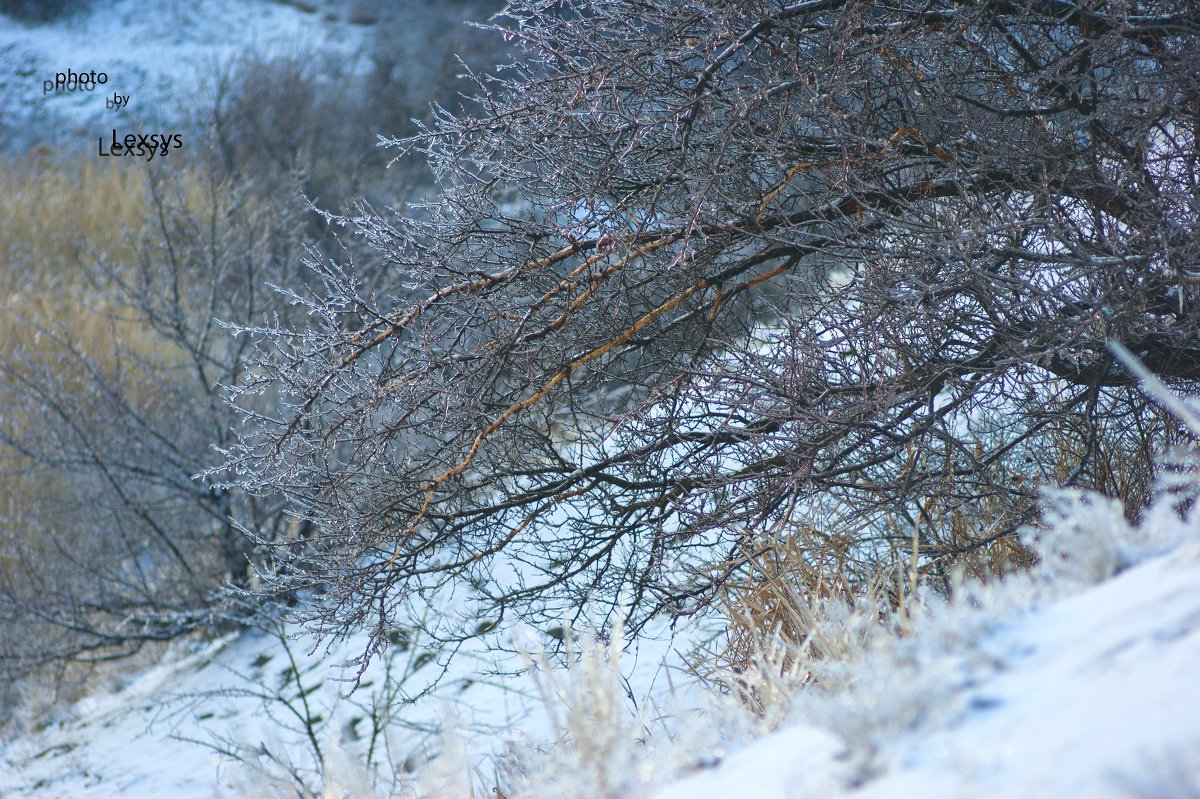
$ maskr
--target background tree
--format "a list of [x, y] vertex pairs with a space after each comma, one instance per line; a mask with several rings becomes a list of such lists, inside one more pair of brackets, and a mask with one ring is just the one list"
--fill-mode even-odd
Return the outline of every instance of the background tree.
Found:
[[397, 143], [429, 160], [443, 195], [419, 219], [365, 208], [347, 219], [406, 283], [402, 293], [359, 282], [353, 264], [313, 263], [315, 285], [291, 298], [308, 312], [305, 325], [251, 329], [255, 361], [239, 402], [276, 391], [282, 412], [244, 412], [249, 425], [229, 460], [249, 492], [282, 492], [317, 531], [305, 551], [280, 551], [275, 589], [327, 592], [308, 612], [331, 629], [370, 625], [379, 644], [408, 603], [447, 593], [450, 636], [512, 612], [535, 622], [629, 598], [634, 630], [658, 613], [692, 613], [774, 537], [801, 552], [838, 552], [837, 567], [852, 581], [902, 549], [927, 576], [964, 557], [975, 568], [1004, 568], [1023, 557], [1012, 533], [1029, 518], [1037, 482], [1092, 484], [1140, 505], [1155, 443], [1173, 432], [1137, 395], [1104, 346], [1119, 339], [1167, 381], [1190, 384], [1200, 376], [1196, 134], [1200, 101], [1200, 20], [1187, 2], [903, 2], [692, 0], [515, 1], [500, 31], [520, 47], [516, 64], [475, 84], [482, 113], [441, 113], [419, 136]]
[[[195, 477], [214, 463], [212, 444], [232, 440], [233, 413], [220, 398], [220, 387], [238, 381], [244, 345], [229, 337], [216, 320], [257, 318], [278, 298], [266, 282], [285, 282], [298, 260], [301, 203], [262, 204], [239, 185], [185, 171], [157, 173], [146, 185], [107, 173], [83, 178], [84, 185], [111, 199], [116, 188], [132, 193], [125, 201], [138, 223], [110, 242], [82, 244], [71, 270], [30, 260], [21, 289], [6, 299], [3, 346], [0, 350], [0, 470], [3, 535], [0, 557], [0, 669], [8, 680], [40, 664], [125, 657], [150, 641], [167, 640], [220, 620], [226, 607], [219, 593], [223, 583], [246, 587], [252, 577], [251, 543], [240, 528], [249, 526], [268, 539], [285, 534], [291, 523], [280, 497], [253, 496]], [[120, 220], [122, 214], [96, 208], [94, 198], [78, 201], [107, 224]]]
[[[361, 193], [414, 199], [430, 189], [384, 168], [388, 154], [371, 146], [396, 120], [429, 115], [429, 98], [452, 97], [452, 47], [475, 41], [457, 34], [465, 18], [483, 18], [499, 8], [495, 0], [413, 4], [396, 0], [377, 0], [358, 10], [382, 16], [362, 54], [246, 52], [213, 67], [188, 110], [168, 125], [188, 144], [168, 161], [132, 169], [54, 147], [67, 125], [24, 126], [20, 137], [5, 140], [0, 157], [0, 723], [19, 702], [25, 675], [70, 674], [77, 689], [93, 669], [43, 669], [43, 665], [122, 658], [154, 642], [244, 621], [254, 607], [232, 603], [224, 585], [246, 591], [255, 581], [255, 540], [301, 539], [308, 526], [288, 515], [280, 496], [219, 486], [220, 475], [198, 476], [220, 462], [213, 448], [232, 446], [237, 417], [219, 393], [240, 381], [249, 341], [232, 339], [223, 323], [286, 322], [291, 307], [271, 285], [293, 285], [306, 247], [319, 259], [357, 248], [356, 267], [379, 287], [403, 286], [366, 245], [340, 241], [328, 218], [304, 201], [342, 209]], [[474, 49], [469, 57], [494, 61], [504, 42], [489, 36], [495, 47]], [[253, 402], [260, 409], [272, 408], [276, 398], [268, 391]]]

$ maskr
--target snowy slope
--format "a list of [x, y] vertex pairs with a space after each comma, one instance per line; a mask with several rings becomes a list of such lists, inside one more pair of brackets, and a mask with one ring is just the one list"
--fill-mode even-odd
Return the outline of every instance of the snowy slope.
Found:
[[[307, 779], [317, 768], [301, 717], [313, 719], [313, 732], [324, 756], [342, 756], [349, 762], [363, 762], [370, 742], [370, 704], [385, 687], [384, 672], [391, 668], [394, 677], [412, 671], [403, 689], [416, 695], [439, 668], [418, 643], [369, 669], [358, 692], [348, 699], [352, 674], [336, 665], [357, 654], [364, 641], [355, 638], [329, 650], [314, 647], [311, 639], [299, 638], [284, 645], [282, 638], [253, 631], [221, 639], [188, 656], [178, 651], [118, 692], [89, 697], [75, 705], [70, 721], [36, 735], [9, 742], [0, 755], [0, 797], [160, 797], [167, 793], [177, 798], [233, 795], [260, 776], [294, 768]], [[468, 653], [445, 681], [443, 690], [417, 707], [400, 710], [380, 746], [395, 763], [420, 756], [430, 737], [419, 730], [454, 709], [474, 724], [497, 724], [506, 711], [520, 719], [522, 698], [508, 691], [499, 696], [485, 681]], [[470, 699], [486, 693], [481, 718], [472, 717]]]
[[[887, 658], [899, 682], [872, 682], [870, 663], [858, 666], [858, 679], [841, 695], [797, 699], [789, 723], [748, 746], [729, 741], [688, 766], [668, 759], [629, 793], [663, 799], [853, 797], [1187, 797], [1200, 781], [1200, 540], [1195, 539], [1068, 597], [1041, 604], [1032, 585], [1017, 581], [973, 610], [941, 611], [940, 619], [914, 634], [916, 669]], [[323, 716], [317, 731], [327, 758], [343, 761], [342, 775], [362, 766], [367, 739], [363, 708], [379, 678], [379, 664], [351, 700], [337, 700], [348, 688], [333, 665], [361, 642], [351, 641], [344, 650], [307, 655], [303, 639], [291, 646], [302, 680], [288, 682], [289, 660], [278, 640], [250, 632], [154, 669], [120, 692], [83, 701], [69, 722], [0, 749], [0, 797], [200, 797], [234, 795], [259, 773], [274, 774], [270, 762], [236, 763], [200, 741], [282, 753], [300, 769], [312, 768], [310, 750], [284, 704], [255, 696], [276, 689], [294, 704], [302, 689]], [[519, 677], [489, 685], [479, 659], [466, 654], [435, 696], [403, 710], [386, 735], [391, 763], [420, 762], [432, 739], [416, 730], [454, 716], [477, 757], [511, 737], [546, 738], [547, 725], [530, 681]], [[423, 652], [417, 642], [391, 666], [401, 675]], [[693, 772], [677, 782], [651, 790], [676, 769]], [[423, 679], [420, 668], [405, 686], [414, 692]], [[711, 716], [697, 715], [695, 723], [712, 723]]]
[[[399, 75], [415, 99], [421, 99], [441, 62], [443, 51], [465, 17], [486, 18], [497, 5], [489, 0], [390, 0], [385, 25], [375, 25], [375, 15], [360, 12], [372, 4], [343, 0], [92, 0], [84, 11], [47, 24], [25, 24], [0, 14], [0, 148], [19, 153], [45, 142], [95, 156], [95, 136], [116, 125], [123, 128], [141, 127], [148, 132], [184, 120], [217, 67], [244, 53], [315, 60], [321, 53], [347, 57], [352, 68], [368, 70], [370, 48], [378, 28], [386, 28], [389, 45], [398, 51]], [[106, 73], [108, 82], [89, 91], [45, 91], [44, 82], [68, 71]], [[128, 107], [118, 111], [107, 107], [105, 101], [116, 93], [130, 98]]]
[[[388, 786], [439, 751], [442, 731], [453, 733], [474, 766], [500, 755], [514, 736], [548, 743], [553, 737], [536, 683], [524, 674], [531, 662], [524, 650], [538, 654], [548, 639], [525, 627], [508, 631], [501, 642], [515, 642], [521, 653], [508, 646], [496, 651], [484, 640], [462, 646], [453, 656], [416, 635], [394, 642], [385, 655], [373, 661], [355, 686], [357, 668], [345, 665], [368, 645], [365, 634], [322, 645], [295, 625], [229, 635], [207, 645], [177, 642], [159, 665], [133, 677], [122, 689], [87, 697], [72, 707], [61, 721], [37, 733], [0, 742], [0, 797], [160, 797], [169, 792], [175, 799], [235, 795], [263, 782], [275, 787], [295, 775], [309, 786], [321, 784], [314, 741], [334, 778]], [[665, 663], [673, 661], [670, 640], [645, 640], [624, 656], [622, 684], [641, 697], [655, 693]]]
[[969, 711], [961, 721], [898, 748], [900, 771], [867, 787], [860, 795], [874, 797], [920, 792], [924, 797], [981, 796], [1124, 796], [1122, 781], [1148, 777], [1158, 761], [1200, 750], [1200, 568], [1200, 547], [1192, 545], [1168, 558], [1161, 558], [1125, 573], [1095, 589], [1033, 614], [1018, 626], [1000, 631], [991, 643], [1000, 657], [994, 676], [969, 692]]
[[[807, 725], [781, 730], [735, 754], [713, 770], [698, 773], [655, 794], [655, 799], [728, 799], [732, 796], [753, 796], [761, 799], [852, 796], [858, 799], [990, 797], [1018, 798], [1195, 797], [1200, 791], [1200, 544], [1192, 543], [1129, 570], [1100, 585], [1001, 625], [970, 647], [993, 658], [983, 674], [964, 681], [940, 701], [958, 709], [932, 725], [919, 721], [874, 752], [873, 774], [862, 787], [850, 790], [844, 744], [827, 730]], [[964, 674], [959, 666], [943, 673]]]
[[[269, 54], [355, 53], [360, 51], [371, 29], [269, 0], [201, 0], [147, 4], [138, 0], [98, 0], [86, 11], [51, 24], [27, 25], [0, 15], [0, 107], [4, 112], [4, 147], [18, 151], [47, 140], [83, 148], [94, 155], [94, 133], [119, 122], [124, 128], [136, 123], [151, 128], [181, 118], [183, 111], [194, 105], [204, 77], [212, 73], [214, 66], [248, 50]], [[109, 82], [90, 91], [44, 93], [44, 82], [69, 69], [79, 72], [106, 72]], [[129, 107], [118, 112], [106, 108], [105, 99], [116, 93], [131, 97]]]

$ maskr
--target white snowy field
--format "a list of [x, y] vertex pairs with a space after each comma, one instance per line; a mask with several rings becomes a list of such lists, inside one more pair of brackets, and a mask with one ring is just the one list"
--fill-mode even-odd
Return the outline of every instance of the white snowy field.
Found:
[[[1183, 521], [1161, 506], [1136, 528], [1125, 525], [1114, 502], [1068, 494], [1054, 506], [1038, 569], [989, 586], [965, 586], [950, 604], [932, 599], [915, 612], [905, 635], [833, 612], [824, 624], [867, 639], [838, 663], [808, 664], [817, 680], [778, 678], [787, 695], [767, 710], [774, 731], [726, 697], [703, 703], [700, 689], [680, 675], [661, 680], [662, 651], [624, 668], [644, 700], [637, 720], [617, 695], [624, 683], [610, 672], [562, 672], [488, 679], [481, 659], [469, 653], [454, 664], [435, 695], [399, 709], [374, 741], [374, 761], [387, 789], [371, 788], [366, 766], [372, 746], [370, 704], [383, 684], [378, 663], [351, 697], [335, 663], [361, 641], [322, 656], [257, 632], [226, 638], [188, 656], [175, 656], [137, 678], [121, 691], [85, 699], [60, 723], [0, 748], [0, 797], [187, 797], [287, 795], [287, 766], [316, 779], [312, 749], [294, 715], [309, 713], [325, 761], [326, 796], [387, 796], [404, 784], [433, 796], [464, 796], [468, 775], [486, 783], [495, 768], [487, 758], [515, 740], [529, 772], [522, 795], [728, 799], [732, 797], [1051, 797], [1169, 799], [1200, 796], [1200, 512]], [[391, 664], [400, 675], [428, 656], [415, 640]], [[457, 720], [456, 747], [426, 733], [449, 719]], [[417, 668], [405, 687], [414, 692], [438, 666], [433, 660]], [[646, 708], [672, 708], [671, 719], [648, 721]], [[430, 767], [422, 764], [438, 748], [448, 754]]]
[[[5, 148], [18, 153], [48, 141], [84, 155], [96, 155], [96, 137], [114, 127], [155, 132], [187, 118], [221, 66], [242, 55], [294, 57], [306, 63], [317, 63], [323, 54], [344, 58], [351, 69], [370, 70], [370, 48], [379, 27], [374, 16], [357, 10], [371, 5], [347, 0], [156, 0], [93, 0], [80, 12], [46, 24], [26, 24], [0, 14], [0, 130]], [[398, 78], [408, 86], [414, 98], [421, 98], [439, 66], [442, 53], [423, 58], [422, 51], [454, 37], [462, 13], [483, 14], [468, 1], [451, 3], [437, 0], [408, 0], [396, 4], [402, 11], [388, 17], [387, 40], [404, 53]], [[89, 90], [47, 91], [44, 83], [67, 71], [105, 73], [108, 81]], [[128, 98], [128, 105], [118, 110], [105, 104], [115, 93]]]

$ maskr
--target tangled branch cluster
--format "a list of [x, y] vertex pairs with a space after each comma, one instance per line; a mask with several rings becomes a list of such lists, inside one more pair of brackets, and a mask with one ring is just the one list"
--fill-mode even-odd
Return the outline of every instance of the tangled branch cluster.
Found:
[[281, 548], [276, 587], [324, 591], [313, 613], [330, 627], [371, 626], [380, 641], [410, 600], [449, 591], [463, 631], [509, 612], [534, 621], [626, 595], [634, 629], [659, 612], [691, 613], [744, 564], [756, 532], [796, 529], [819, 508], [838, 513], [848, 562], [868, 559], [914, 537], [926, 569], [1002, 541], [1029, 518], [1037, 480], [1101, 485], [1134, 441], [1163, 434], [1163, 421], [1138, 399], [1104, 345], [1115, 338], [1170, 382], [1200, 378], [1196, 136], [1200, 103], [1200, 17], [1182, 0], [907, 2], [724, 0], [515, 1], [496, 29], [518, 44], [518, 62], [474, 82], [480, 114], [440, 112], [435, 124], [400, 145], [425, 156], [440, 181], [441, 199], [412, 218], [366, 208], [348, 223], [372, 243], [406, 288], [379, 296], [347, 265], [317, 264], [312, 292], [292, 297], [308, 311], [307, 326], [250, 329], [257, 352], [243, 395], [278, 393], [281, 414], [253, 414], [230, 458], [244, 488], [284, 492], [313, 526], [312, 537]]

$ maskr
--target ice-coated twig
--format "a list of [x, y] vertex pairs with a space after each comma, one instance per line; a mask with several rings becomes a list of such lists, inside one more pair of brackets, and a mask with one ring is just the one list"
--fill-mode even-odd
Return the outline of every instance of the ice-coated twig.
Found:
[[1183, 422], [1194, 436], [1200, 436], [1200, 416], [1144, 365], [1129, 349], [1114, 339], [1110, 339], [1107, 346], [1122, 365], [1138, 383], [1146, 396]]

